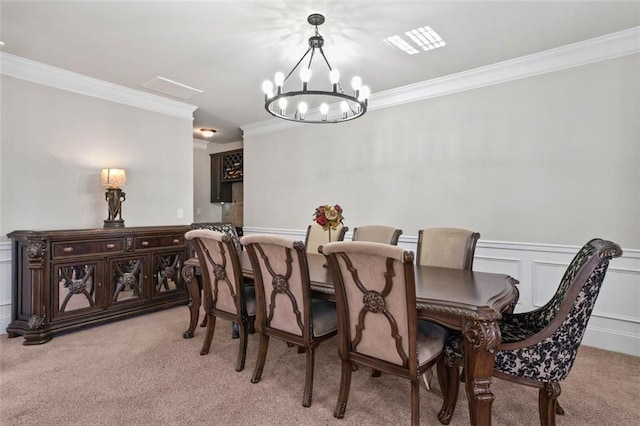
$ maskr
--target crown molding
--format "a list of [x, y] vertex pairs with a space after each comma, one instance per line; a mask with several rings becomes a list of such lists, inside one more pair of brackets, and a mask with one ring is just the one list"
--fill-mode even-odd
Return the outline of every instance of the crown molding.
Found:
[[194, 138], [193, 140], [194, 148], [197, 149], [203, 150], [207, 150], [207, 149], [209, 142]]
[[19, 79], [113, 102], [177, 117], [193, 120], [193, 113], [198, 107], [192, 105], [104, 81], [6, 53], [0, 51], [0, 74]]
[[[368, 102], [368, 110], [372, 111], [493, 85], [612, 59], [633, 54], [640, 53], [640, 25], [626, 30], [517, 58], [433, 79], [404, 86], [373, 94]], [[245, 136], [272, 132], [300, 126], [304, 124], [274, 118], [241, 126]]]

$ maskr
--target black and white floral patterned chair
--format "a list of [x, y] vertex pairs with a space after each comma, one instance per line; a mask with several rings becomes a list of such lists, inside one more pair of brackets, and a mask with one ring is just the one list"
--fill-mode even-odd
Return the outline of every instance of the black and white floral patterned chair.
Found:
[[[570, 372], [611, 259], [622, 255], [622, 251], [618, 244], [600, 239], [592, 239], [581, 248], [568, 267], [555, 294], [549, 302], [539, 309], [525, 313], [505, 314], [499, 322], [502, 340], [497, 350], [493, 375], [498, 378], [539, 388], [539, 414], [541, 425], [555, 426], [555, 413], [564, 414], [556, 401], [561, 392], [560, 383]], [[450, 337], [445, 346], [444, 355], [438, 366], [439, 379], [444, 398], [443, 406], [438, 416], [441, 423], [448, 425], [456, 405], [459, 385], [458, 367], [463, 361], [461, 336], [457, 334]]]

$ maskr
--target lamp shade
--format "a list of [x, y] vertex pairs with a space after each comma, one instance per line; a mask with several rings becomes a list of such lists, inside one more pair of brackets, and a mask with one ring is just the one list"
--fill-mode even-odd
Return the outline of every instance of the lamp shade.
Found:
[[126, 174], [124, 169], [106, 168], [101, 170], [101, 184], [110, 188], [120, 188], [126, 184]]

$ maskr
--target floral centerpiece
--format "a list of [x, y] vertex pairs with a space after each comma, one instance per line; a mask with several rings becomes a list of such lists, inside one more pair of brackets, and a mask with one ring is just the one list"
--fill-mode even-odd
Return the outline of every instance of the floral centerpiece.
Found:
[[336, 204], [337, 205], [322, 205], [316, 208], [313, 218], [316, 223], [329, 232], [329, 241], [331, 241], [331, 229], [336, 230], [338, 225], [343, 223], [343, 211], [340, 205]]

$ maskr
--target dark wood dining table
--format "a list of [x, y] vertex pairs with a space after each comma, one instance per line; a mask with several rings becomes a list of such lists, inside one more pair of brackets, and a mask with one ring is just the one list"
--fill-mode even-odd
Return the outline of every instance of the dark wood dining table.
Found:
[[[471, 425], [491, 425], [491, 408], [494, 397], [490, 389], [495, 353], [501, 340], [501, 335], [498, 321], [501, 317], [501, 312], [511, 304], [517, 293], [515, 287], [517, 280], [505, 274], [489, 273], [415, 265], [416, 300], [419, 318], [432, 321], [454, 330], [460, 330], [464, 337], [464, 355], [465, 384], [468, 400]], [[326, 266], [326, 259], [321, 254], [308, 254], [308, 262], [312, 292], [314, 297], [334, 300], [334, 291], [330, 271]], [[182, 273], [190, 295], [189, 309], [191, 315], [189, 329], [182, 335], [186, 338], [192, 337], [198, 321], [201, 299], [199, 286], [195, 276], [200, 262], [196, 259], [189, 259], [185, 263]], [[248, 279], [253, 279], [253, 273], [247, 252], [240, 252], [240, 260], [244, 277]]]

